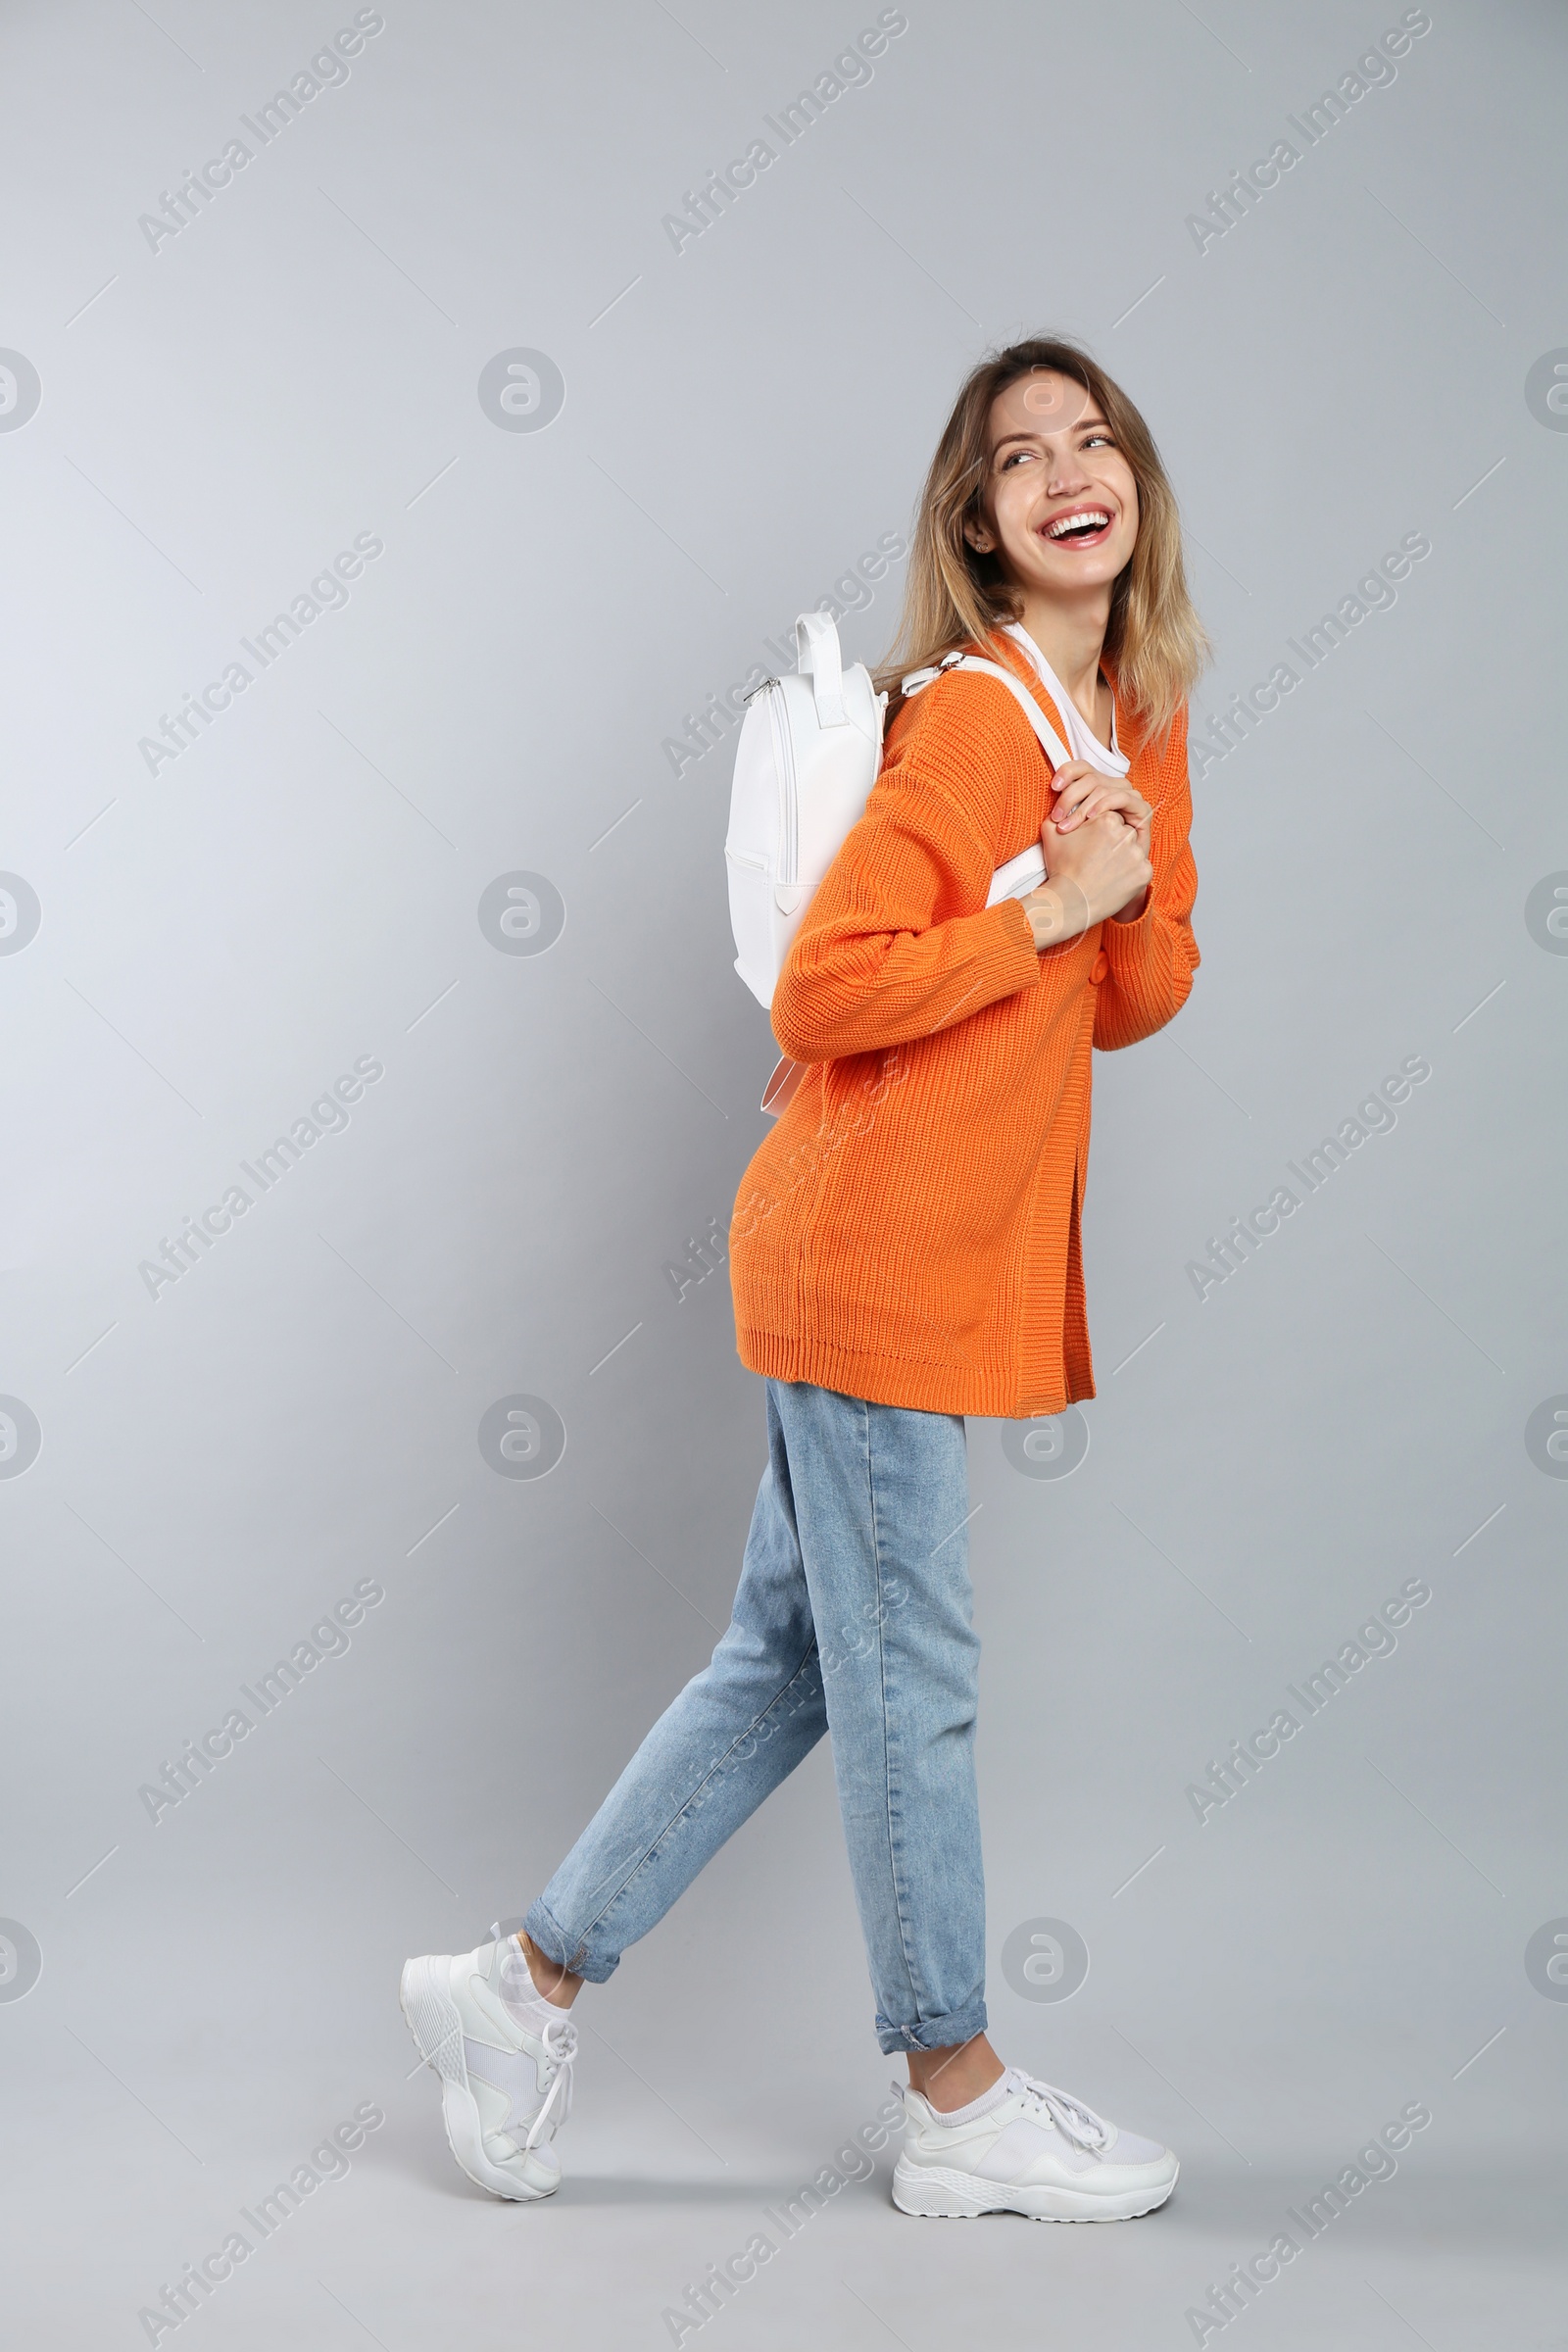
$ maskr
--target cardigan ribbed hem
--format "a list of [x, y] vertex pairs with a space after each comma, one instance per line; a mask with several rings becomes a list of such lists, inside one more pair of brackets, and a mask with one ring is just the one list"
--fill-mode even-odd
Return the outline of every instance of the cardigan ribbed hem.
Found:
[[1002, 1367], [955, 1367], [923, 1361], [905, 1362], [882, 1354], [864, 1354], [822, 1341], [755, 1330], [737, 1324], [737, 1348], [742, 1363], [758, 1375], [793, 1382], [806, 1382], [842, 1395], [901, 1408], [992, 1418], [1030, 1419], [1061, 1413], [1069, 1403], [1091, 1400], [1097, 1393], [1091, 1377], [1074, 1387], [1069, 1373], [1066, 1392], [1022, 1398]]

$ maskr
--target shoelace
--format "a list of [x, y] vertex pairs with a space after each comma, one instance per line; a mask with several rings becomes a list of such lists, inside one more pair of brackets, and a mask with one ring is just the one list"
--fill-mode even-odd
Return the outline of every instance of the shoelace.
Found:
[[568, 2020], [546, 2022], [542, 2030], [545, 2063], [550, 2070], [550, 2081], [542, 2105], [522, 2143], [524, 2152], [532, 2149], [548, 2122], [553, 2129], [566, 2120], [570, 2112], [572, 2068], [578, 2045], [577, 2028]]
[[1097, 2156], [1104, 2154], [1114, 2137], [1113, 2128], [1081, 2100], [1059, 2088], [1014, 2069], [1009, 2071], [1014, 2086], [1029, 2104], [1044, 2108], [1050, 2119], [1067, 2139], [1085, 2152]]
[[[553, 2130], [567, 2120], [571, 2107], [572, 2064], [578, 2049], [577, 2028], [567, 2018], [547, 2021], [542, 2029], [543, 2058], [549, 2077], [545, 2097], [522, 2144], [522, 2152], [532, 2149], [548, 2122]], [[532, 1978], [514, 1939], [508, 1938], [510, 1948], [502, 1963], [503, 1979], [519, 1973], [532, 1990]], [[490, 1927], [492, 1940], [501, 1941], [501, 1929], [498, 1921]]]

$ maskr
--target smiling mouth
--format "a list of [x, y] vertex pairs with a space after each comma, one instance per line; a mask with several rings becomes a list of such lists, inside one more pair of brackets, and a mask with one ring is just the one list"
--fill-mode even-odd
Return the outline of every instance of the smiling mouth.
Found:
[[1042, 534], [1052, 545], [1082, 549], [1096, 547], [1104, 540], [1112, 526], [1112, 515], [1104, 508], [1085, 508], [1056, 518], [1045, 528]]

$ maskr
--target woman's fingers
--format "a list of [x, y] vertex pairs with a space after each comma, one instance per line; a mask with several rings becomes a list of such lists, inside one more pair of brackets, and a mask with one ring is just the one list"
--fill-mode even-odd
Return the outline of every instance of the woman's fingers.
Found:
[[1101, 773], [1084, 760], [1069, 760], [1055, 771], [1052, 781], [1056, 798], [1053, 814], [1058, 822], [1094, 788]]
[[1133, 829], [1148, 821], [1148, 808], [1140, 796], [1118, 787], [1101, 787], [1090, 791], [1087, 795], [1064, 808], [1059, 803], [1052, 820], [1058, 830], [1066, 830], [1107, 815], [1113, 815]]
[[1122, 781], [1109, 780], [1084, 762], [1071, 762], [1057, 772], [1059, 790], [1051, 820], [1059, 832], [1112, 811], [1136, 828], [1147, 822], [1152, 810], [1137, 789]]

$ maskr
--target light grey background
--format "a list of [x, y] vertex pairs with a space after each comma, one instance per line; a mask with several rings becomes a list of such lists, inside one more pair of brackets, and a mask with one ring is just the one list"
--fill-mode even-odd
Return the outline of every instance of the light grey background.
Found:
[[[404, 1954], [464, 1947], [524, 1905], [725, 1617], [762, 1451], [760, 1388], [736, 1362], [724, 1269], [677, 1296], [664, 1270], [733, 1201], [771, 1041], [730, 965], [722, 858], [728, 750], [673, 769], [662, 745], [910, 510], [957, 381], [990, 343], [1053, 327], [1083, 336], [1148, 414], [1185, 506], [1195, 589], [1217, 647], [1194, 733], [1409, 532], [1433, 552], [1243, 747], [1194, 780], [1201, 972], [1174, 1029], [1099, 1064], [1086, 1253], [1099, 1380], [1088, 1456], [1065, 1481], [1019, 1475], [994, 1423], [970, 1425], [995, 2034], [1004, 2053], [1182, 2152], [1174, 2204], [1123, 2230], [922, 2230], [892, 2212], [885, 2175], [846, 2189], [700, 2335], [735, 2347], [963, 2343], [1186, 2344], [1189, 2311], [1409, 2101], [1432, 2126], [1235, 2325], [1255, 2347], [1557, 2346], [1564, 2004], [1526, 1976], [1526, 1942], [1566, 1913], [1560, 1682], [1565, 1485], [1526, 1452], [1530, 1414], [1567, 1389], [1561, 1236], [1563, 959], [1525, 903], [1568, 858], [1560, 772], [1565, 435], [1525, 383], [1562, 346], [1564, 23], [1546, 6], [1434, 0], [1431, 30], [1245, 219], [1201, 252], [1186, 218], [1352, 67], [1399, 8], [1131, 0], [1092, 10], [909, 0], [907, 30], [720, 220], [677, 254], [662, 223], [877, 12], [616, 0], [590, 13], [388, 0], [383, 30], [189, 225], [152, 250], [138, 222], [355, 15], [295, 5], [13, 6], [3, 39], [7, 289], [0, 338], [38, 370], [38, 412], [0, 439], [7, 780], [0, 865], [37, 893], [38, 934], [0, 963], [8, 1128], [0, 1390], [37, 1415], [42, 1450], [0, 1489], [6, 1622], [4, 1914], [37, 1938], [42, 1976], [1, 2010], [10, 2338], [97, 2348], [147, 2340], [136, 2316], [364, 2100], [387, 2123], [186, 2325], [210, 2346], [635, 2345], [887, 2096], [824, 1748], [602, 1990], [588, 1995], [566, 2189], [548, 2208], [503, 2209], [457, 2175], [395, 2005]], [[1186, 1267], [1408, 1055], [1433, 1074], [1250, 1262], [1200, 1301]], [[1433, 1598], [1241, 1794], [1200, 1823], [1187, 1789], [1412, 1577]], [[365, 1578], [386, 1598], [190, 1796], [153, 1822], [137, 1792]], [[152, 1298], [137, 1268], [363, 1055], [385, 1074], [191, 1270]], [[137, 747], [362, 532], [385, 552], [176, 761]], [[550, 1402], [567, 1441], [548, 1478], [498, 1477], [478, 1449], [481, 1415], [518, 1393]], [[1059, 2006], [1019, 1997], [1000, 1964], [1009, 1934], [1052, 1917], [1085, 1939], [1088, 1981]], [[565, 406], [543, 431], [498, 430], [477, 397], [486, 364], [520, 347], [555, 361]], [[486, 887], [518, 870], [549, 877], [566, 921], [545, 954], [499, 954], [477, 920]], [[854, 656], [883, 652], [903, 566], [844, 625]]]

